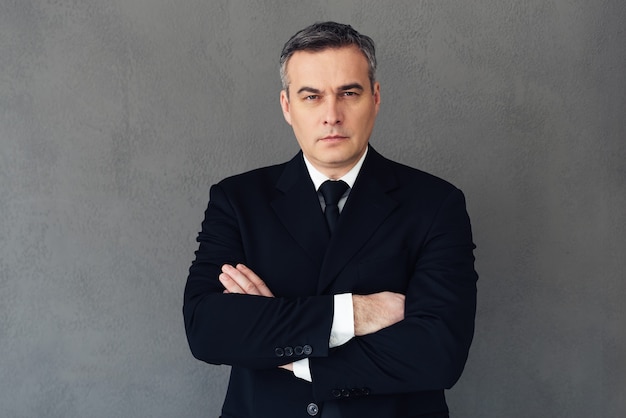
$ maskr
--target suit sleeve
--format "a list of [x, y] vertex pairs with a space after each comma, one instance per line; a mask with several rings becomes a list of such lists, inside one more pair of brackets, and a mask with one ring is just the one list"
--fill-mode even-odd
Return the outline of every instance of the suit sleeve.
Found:
[[209, 363], [233, 365], [257, 369], [274, 368], [306, 357], [327, 356], [329, 337], [333, 312], [333, 295], [285, 298], [271, 298], [249, 295], [223, 294], [224, 288], [218, 279], [223, 264], [247, 263], [238, 220], [234, 209], [219, 184], [211, 188], [210, 200], [198, 239], [199, 245], [195, 259], [190, 268], [184, 295], [183, 313], [188, 341], [194, 357]]
[[391, 394], [450, 388], [459, 378], [464, 367], [473, 335], [476, 306], [476, 280], [471, 229], [463, 195], [458, 189], [454, 189], [444, 200], [432, 222], [425, 241], [413, 266], [406, 295], [405, 320], [373, 334], [354, 338], [346, 344], [330, 352], [328, 357], [310, 359], [315, 397], [322, 400], [353, 396]]

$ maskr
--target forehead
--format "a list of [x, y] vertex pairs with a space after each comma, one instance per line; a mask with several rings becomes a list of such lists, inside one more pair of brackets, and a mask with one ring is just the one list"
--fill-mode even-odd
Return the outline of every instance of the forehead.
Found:
[[345, 46], [347, 47], [329, 48], [318, 51], [298, 51], [293, 54], [288, 61], [286, 67], [287, 76], [290, 84], [306, 85], [312, 83], [335, 83], [343, 84], [347, 82], [363, 82], [368, 79], [369, 75], [368, 63], [364, 54], [355, 46]]

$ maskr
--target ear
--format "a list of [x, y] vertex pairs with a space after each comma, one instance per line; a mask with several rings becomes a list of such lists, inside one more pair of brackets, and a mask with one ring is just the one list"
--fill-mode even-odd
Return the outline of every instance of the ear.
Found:
[[373, 98], [375, 106], [375, 110], [376, 114], [378, 113], [381, 101], [380, 90], [380, 84], [377, 82], [375, 82], [373, 92]]
[[380, 86], [379, 82], [375, 82], [374, 85], [374, 89], [373, 93], [374, 99], [376, 105], [379, 106], [381, 101], [380, 92]]
[[291, 124], [290, 107], [289, 99], [285, 90], [281, 90], [280, 97], [280, 102], [283, 115], [286, 121], [290, 126]]

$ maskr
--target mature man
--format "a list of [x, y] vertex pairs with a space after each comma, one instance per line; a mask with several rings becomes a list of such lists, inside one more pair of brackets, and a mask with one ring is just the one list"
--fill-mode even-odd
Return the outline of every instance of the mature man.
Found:
[[221, 416], [225, 417], [448, 417], [444, 391], [456, 382], [464, 367], [473, 333], [476, 302], [476, 281], [471, 230], [462, 193], [449, 183], [430, 175], [385, 159], [368, 144], [380, 103], [380, 87], [375, 78], [376, 61], [373, 41], [346, 25], [329, 22], [312, 25], [295, 34], [285, 45], [280, 59], [283, 88], [279, 99], [286, 122], [291, 125], [301, 150], [291, 161], [228, 178], [211, 187], [210, 199], [198, 240], [200, 244], [185, 289], [184, 314], [186, 330], [193, 356], [208, 363], [232, 365], [231, 377]]

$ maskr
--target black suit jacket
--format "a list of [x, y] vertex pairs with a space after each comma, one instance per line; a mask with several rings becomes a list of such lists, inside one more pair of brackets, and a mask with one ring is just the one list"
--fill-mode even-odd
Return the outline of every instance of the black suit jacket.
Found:
[[[371, 148], [341, 214], [335, 234], [329, 237], [322, 210], [301, 153], [285, 164], [267, 167], [225, 179], [211, 188], [209, 203], [198, 239], [200, 244], [187, 281], [183, 311], [189, 344], [194, 356], [208, 363], [232, 365], [231, 376], [223, 410], [223, 417], [307, 417], [334, 402], [344, 417], [385, 417], [448, 416], [443, 390], [455, 384], [463, 369], [473, 335], [476, 300], [476, 279], [471, 231], [463, 194], [449, 183], [418, 170], [387, 160]], [[333, 295], [341, 293], [367, 294], [387, 290], [406, 294], [405, 320], [371, 335], [356, 337], [338, 348], [328, 349], [333, 312]], [[266, 282], [276, 298], [224, 293], [218, 278], [222, 264], [245, 263]], [[309, 357], [313, 383], [306, 382], [277, 366]]]

